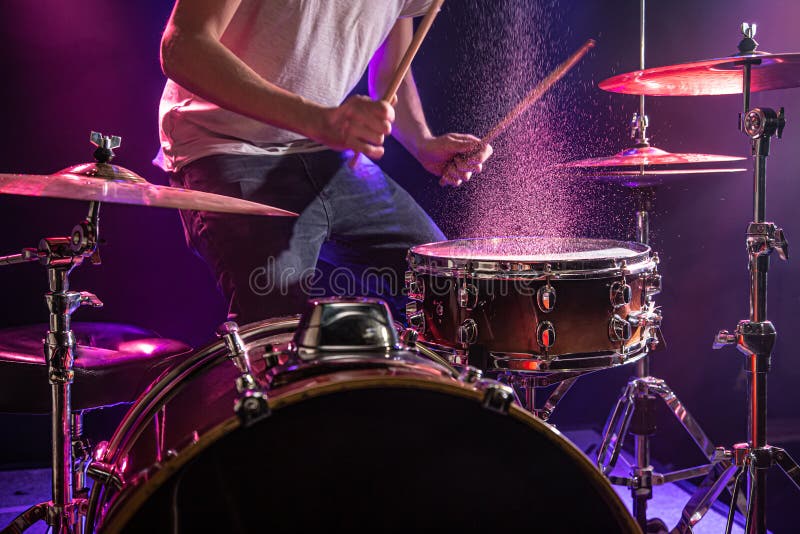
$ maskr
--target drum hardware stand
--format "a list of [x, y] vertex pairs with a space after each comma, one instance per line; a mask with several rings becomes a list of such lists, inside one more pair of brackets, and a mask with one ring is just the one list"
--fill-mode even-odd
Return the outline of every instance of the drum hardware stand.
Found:
[[[747, 504], [745, 533], [750, 534], [762, 534], [767, 532], [766, 517], [766, 482], [768, 469], [776, 464], [800, 489], [800, 467], [783, 449], [768, 445], [766, 435], [767, 379], [777, 332], [773, 324], [767, 320], [767, 277], [770, 256], [774, 249], [782, 260], [788, 259], [788, 245], [782, 230], [773, 223], [765, 221], [766, 194], [766, 159], [769, 154], [770, 141], [773, 136], [781, 137], [785, 124], [784, 109], [777, 111], [769, 108], [749, 108], [750, 102], [752, 65], [760, 61], [756, 59], [743, 62], [744, 115], [740, 115], [740, 130], [750, 137], [754, 162], [754, 220], [747, 226], [746, 245], [749, 257], [748, 266], [750, 277], [750, 318], [739, 322], [734, 333], [723, 330], [718, 333], [713, 344], [715, 350], [733, 344], [746, 356], [745, 367], [748, 377], [748, 442], [734, 445], [733, 450], [725, 453], [732, 462], [713, 484], [710, 480], [704, 487], [699, 488], [683, 512], [681, 521], [675, 529], [681, 532], [690, 531], [692, 525], [701, 519], [709, 503], [718, 497], [722, 485], [733, 478], [735, 490], [741, 486], [743, 474], [747, 476]], [[744, 37], [739, 46], [740, 54], [753, 54], [757, 46], [754, 38], [756, 26], [743, 23], [742, 30]], [[727, 533], [732, 528], [734, 499], [728, 516]]]
[[[96, 265], [100, 263], [98, 247], [100, 201], [90, 201], [87, 218], [73, 228], [70, 237], [43, 238], [37, 248], [24, 248], [21, 253], [0, 257], [0, 265], [6, 265], [36, 261], [47, 268], [49, 288], [45, 298], [49, 311], [49, 327], [44, 342], [44, 349], [51, 389], [52, 469], [52, 501], [35, 505], [24, 512], [2, 531], [11, 533], [22, 532], [40, 520], [46, 520], [52, 533], [79, 533], [83, 531], [82, 519], [85, 488], [85, 464], [90, 459], [88, 444], [82, 435], [82, 413], [73, 413], [71, 406], [71, 385], [74, 379], [75, 336], [71, 329], [71, 315], [82, 306], [101, 307], [102, 303], [93, 293], [69, 290], [69, 274], [86, 259]], [[94, 155], [99, 163], [106, 163], [114, 157], [113, 149], [120, 145], [120, 137], [107, 137], [92, 131], [91, 141], [98, 147]], [[73, 491], [77, 487], [77, 497]]]
[[[655, 518], [647, 520], [647, 502], [652, 498], [654, 486], [705, 475], [721, 460], [721, 451], [714, 448], [710, 440], [664, 380], [651, 376], [648, 352], [665, 347], [659, 324], [656, 324], [656, 338], [649, 345], [644, 356], [636, 363], [636, 375], [625, 387], [605, 426], [597, 457], [597, 465], [607, 475], [616, 464], [628, 431], [634, 435], [634, 450], [635, 462], [628, 477], [609, 476], [610, 483], [630, 487], [633, 504], [633, 516], [644, 532], [666, 531], [667, 527], [662, 520]], [[709, 464], [663, 474], [655, 472], [651, 464], [650, 449], [650, 438], [656, 432], [655, 409], [659, 398], [665, 403], [683, 427], [709, 460]], [[655, 186], [636, 187], [636, 241], [649, 246], [650, 215], [655, 199]], [[645, 110], [645, 95], [639, 95], [639, 110], [633, 116], [631, 122], [631, 138], [635, 140], [634, 147], [643, 148], [650, 146], [647, 131], [649, 120]], [[645, 0], [640, 0], [640, 69], [645, 70]], [[653, 297], [661, 291], [661, 276], [656, 274], [646, 290], [646, 308], [653, 308]], [[643, 174], [645, 169], [643, 164], [639, 170]]]
[[[634, 448], [635, 464], [630, 466], [630, 474], [626, 477], [609, 475], [610, 483], [630, 488], [633, 504], [633, 516], [644, 532], [667, 531], [666, 525], [658, 518], [647, 519], [647, 502], [653, 497], [653, 487], [705, 475], [714, 470], [717, 463], [725, 459], [721, 449], [716, 449], [706, 434], [664, 380], [650, 375], [649, 352], [665, 347], [660, 328], [656, 324], [656, 339], [647, 347], [647, 353], [636, 363], [636, 376], [627, 383], [605, 426], [597, 457], [597, 465], [606, 474], [610, 473], [618, 461], [621, 449], [628, 432], [634, 435]], [[650, 438], [656, 433], [655, 412], [659, 397], [663, 401], [711, 463], [663, 474], [653, 471], [650, 455]], [[655, 198], [655, 186], [636, 188], [637, 201], [636, 220], [636, 238], [639, 243], [649, 244], [649, 221]], [[634, 133], [637, 143], [646, 143], [645, 130], [647, 126], [647, 120], [635, 115], [632, 122], [635, 126]], [[658, 279], [649, 284], [654, 288], [646, 294], [648, 308], [653, 306], [653, 297], [660, 292], [661, 284], [659, 274]]]
[[223, 323], [218, 329], [216, 334], [224, 341], [228, 354], [229, 359], [234, 363], [240, 373], [235, 382], [238, 395], [234, 405], [234, 411], [240, 419], [241, 423], [246, 427], [270, 415], [271, 411], [269, 405], [266, 391], [258, 385], [253, 375], [250, 361], [246, 347], [239, 333], [239, 328], [237, 323], [231, 321]]
[[[543, 375], [532, 375], [507, 372], [502, 380], [514, 387], [515, 393], [518, 387], [523, 393], [523, 400], [517, 394], [517, 403], [543, 421], [547, 421], [555, 410], [558, 403], [566, 394], [585, 371], [566, 372]], [[554, 384], [558, 384], [554, 390], [550, 393], [541, 408], [536, 408], [536, 389], [549, 386]]]

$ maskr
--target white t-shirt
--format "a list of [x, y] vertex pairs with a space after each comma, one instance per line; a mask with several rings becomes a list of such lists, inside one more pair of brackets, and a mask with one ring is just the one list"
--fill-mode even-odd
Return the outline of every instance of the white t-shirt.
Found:
[[[419, 16], [427, 10], [432, 0], [243, 0], [221, 38], [222, 43], [266, 80], [324, 106], [338, 106], [359, 81], [374, 53], [385, 39], [398, 18]], [[176, 170], [191, 161], [212, 154], [284, 154], [290, 152], [322, 150], [323, 146], [303, 138], [300, 134], [274, 127], [220, 107], [201, 98], [168, 79], [162, 95], [159, 112], [161, 150], [153, 162], [166, 170]]]

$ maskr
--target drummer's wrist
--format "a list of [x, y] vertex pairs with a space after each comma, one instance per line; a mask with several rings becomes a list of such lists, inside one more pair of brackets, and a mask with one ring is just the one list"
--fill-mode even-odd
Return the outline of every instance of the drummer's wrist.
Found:
[[428, 128], [426, 124], [418, 124], [416, 128], [412, 129], [409, 133], [408, 128], [402, 129], [395, 128], [392, 135], [400, 142], [413, 157], [419, 161], [424, 160], [429, 144], [435, 137]]
[[310, 139], [318, 139], [324, 127], [324, 121], [323, 117], [325, 108], [314, 102], [295, 94], [296, 98], [293, 98], [286, 103], [286, 124], [283, 128], [294, 131]]

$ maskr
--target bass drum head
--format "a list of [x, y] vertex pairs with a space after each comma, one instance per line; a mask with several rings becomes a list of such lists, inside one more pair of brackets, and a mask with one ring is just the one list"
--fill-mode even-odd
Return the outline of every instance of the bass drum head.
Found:
[[272, 414], [245, 429], [234, 417], [224, 421], [170, 461], [158, 473], [111, 510], [101, 530], [117, 532], [238, 532], [370, 530], [375, 531], [414, 531], [424, 529], [497, 531], [508, 528], [548, 532], [638, 532], [636, 525], [607, 481], [582, 453], [549, 426], [514, 405], [506, 415], [482, 407], [480, 393], [457, 383], [387, 375], [369, 377], [310, 379], [309, 385], [271, 397]]

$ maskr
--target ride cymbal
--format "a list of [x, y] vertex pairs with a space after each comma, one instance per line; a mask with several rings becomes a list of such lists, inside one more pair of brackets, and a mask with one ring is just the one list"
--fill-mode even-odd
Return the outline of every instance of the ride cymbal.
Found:
[[775, 54], [755, 52], [752, 53], [640, 70], [614, 76], [600, 82], [599, 87], [605, 91], [628, 94], [652, 96], [690, 96], [739, 94], [743, 92], [743, 66], [747, 63], [752, 64], [750, 92], [800, 87], [800, 53], [789, 53]]

